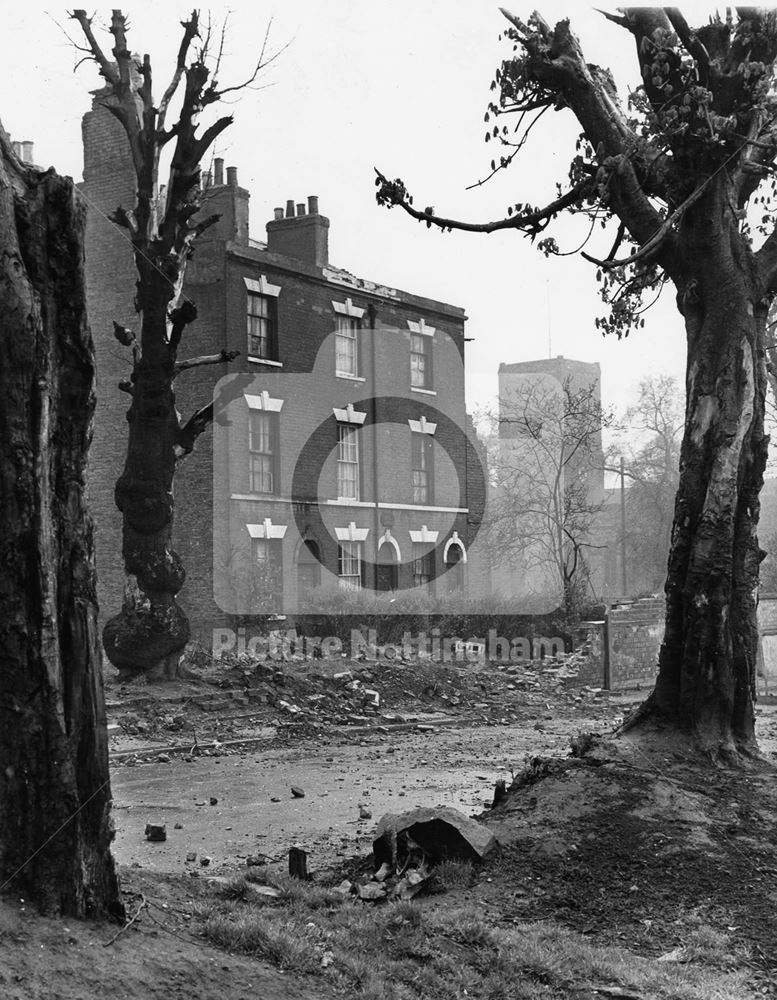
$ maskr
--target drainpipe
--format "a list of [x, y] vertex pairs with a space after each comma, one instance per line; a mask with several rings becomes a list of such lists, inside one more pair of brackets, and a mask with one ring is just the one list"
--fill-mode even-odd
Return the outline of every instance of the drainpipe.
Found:
[[380, 510], [378, 506], [379, 496], [379, 449], [378, 416], [376, 399], [378, 395], [376, 352], [376, 323], [377, 311], [374, 304], [370, 303], [367, 308], [370, 336], [372, 393], [372, 429], [373, 445], [372, 449], [374, 517], [375, 529], [375, 552], [373, 589], [377, 592], [379, 569], [378, 547], [380, 534]]

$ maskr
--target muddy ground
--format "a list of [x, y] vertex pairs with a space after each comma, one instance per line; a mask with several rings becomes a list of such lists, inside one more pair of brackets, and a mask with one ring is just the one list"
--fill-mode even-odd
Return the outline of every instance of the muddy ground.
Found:
[[[202, 940], [192, 920], [198, 899], [212, 891], [209, 877], [243, 871], [249, 858], [283, 869], [292, 842], [307, 847], [315, 879], [370, 878], [368, 854], [376, 822], [384, 812], [444, 803], [483, 817], [503, 843], [499, 857], [487, 863], [466, 893], [495, 926], [550, 918], [597, 940], [625, 945], [643, 956], [680, 955], [688, 916], [724, 929], [741, 949], [750, 980], [746, 996], [777, 995], [777, 788], [773, 763], [777, 746], [777, 705], [760, 705], [757, 725], [764, 759], [745, 772], [712, 771], [681, 748], [661, 754], [632, 741], [592, 745], [584, 757], [564, 758], [578, 733], [610, 731], [643, 693], [613, 695], [577, 687], [557, 671], [535, 672], [521, 668], [376, 665], [330, 664], [283, 664], [279, 669], [211, 668], [202, 679], [165, 687], [108, 684], [117, 840], [115, 850], [130, 911], [142, 892], [149, 904], [136, 924], [112, 943], [117, 928], [39, 920], [22, 900], [8, 899], [0, 907], [0, 995], [13, 1000], [78, 1000], [100, 996], [240, 1000], [244, 997], [324, 998], [334, 994], [325, 977], [312, 982], [216, 949]], [[518, 774], [515, 791], [495, 810], [488, 810], [497, 778], [510, 782]], [[165, 843], [149, 843], [142, 834], [146, 823], [162, 821], [168, 829]]]

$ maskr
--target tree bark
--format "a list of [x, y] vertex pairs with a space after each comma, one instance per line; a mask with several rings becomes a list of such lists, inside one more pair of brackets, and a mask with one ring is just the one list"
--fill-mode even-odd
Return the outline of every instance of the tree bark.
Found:
[[85, 502], [85, 473], [94, 407], [94, 349], [87, 322], [84, 283], [84, 208], [71, 180], [28, 169], [18, 162], [0, 125], [0, 446], [4, 457], [0, 469], [2, 571], [0, 581], [0, 885], [35, 901], [43, 912], [76, 916], [122, 915], [119, 890], [109, 846], [113, 835], [104, 702], [100, 664], [92, 526]]
[[768, 440], [763, 430], [766, 391], [765, 326], [768, 304], [760, 289], [750, 250], [741, 234], [723, 181], [719, 182], [686, 214], [680, 231], [685, 261], [694, 262], [694, 271], [681, 286], [677, 303], [684, 316], [688, 343], [686, 420], [666, 586], [667, 614], [656, 688], [628, 729], [662, 719], [693, 736], [696, 743], [716, 757], [755, 751], [754, 704], [758, 632], [756, 616], [760, 554], [757, 529]]
[[132, 403], [128, 413], [129, 437], [125, 467], [115, 489], [116, 502], [123, 516], [123, 556], [129, 580], [122, 610], [105, 624], [102, 641], [111, 663], [124, 673], [144, 672], [151, 677], [175, 675], [179, 657], [190, 636], [189, 621], [175, 600], [187, 575], [179, 557], [171, 546], [174, 509], [173, 483], [180, 432], [173, 387], [176, 352], [174, 344], [167, 338], [167, 316], [178, 275], [162, 275], [143, 259], [137, 259], [142, 278], [138, 286], [138, 306], [142, 313], [141, 358], [132, 373]]
[[[85, 11], [77, 8], [71, 15], [83, 29], [87, 47], [107, 84], [101, 103], [123, 126], [137, 181], [135, 204], [130, 211], [118, 206], [112, 220], [130, 233], [138, 279], [135, 306], [143, 321], [139, 340], [113, 322], [116, 339], [133, 349], [133, 375], [118, 386], [133, 397], [128, 414], [129, 438], [126, 462], [115, 488], [116, 503], [123, 516], [123, 556], [127, 578], [123, 608], [104, 625], [103, 642], [108, 659], [125, 674], [143, 672], [150, 678], [174, 676], [190, 633], [189, 621], [175, 599], [185, 580], [184, 567], [171, 545], [174, 510], [173, 483], [177, 459], [192, 450], [195, 440], [212, 419], [212, 405], [201, 406], [188, 422], [182, 424], [175, 406], [174, 383], [176, 372], [205, 362], [230, 362], [237, 352], [224, 352], [217, 358], [196, 358], [176, 368], [178, 348], [186, 326], [197, 318], [196, 307], [181, 292], [187, 262], [198, 237], [219, 219], [215, 214], [195, 222], [202, 204], [200, 162], [220, 134], [231, 124], [231, 116], [221, 117], [198, 134], [200, 114], [223, 95], [208, 67], [208, 34], [187, 66], [190, 46], [199, 35], [199, 18], [196, 10], [185, 23], [173, 78], [159, 103], [153, 99], [151, 63], [147, 55], [140, 64], [127, 43], [127, 20], [118, 8], [112, 11], [110, 31], [113, 38], [112, 59], [103, 51]], [[168, 185], [158, 207], [160, 154], [169, 142], [173, 142]], [[164, 127], [170, 103], [180, 85], [184, 84], [177, 121], [169, 128]], [[263, 64], [261, 56], [252, 80]]]

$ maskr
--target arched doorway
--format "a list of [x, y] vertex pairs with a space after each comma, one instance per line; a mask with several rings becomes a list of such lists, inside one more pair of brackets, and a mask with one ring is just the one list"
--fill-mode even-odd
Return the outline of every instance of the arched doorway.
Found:
[[463, 591], [464, 587], [464, 569], [466, 561], [466, 556], [460, 543], [454, 542], [446, 547], [445, 556], [444, 555], [447, 587], [449, 593], [454, 593]]
[[396, 591], [398, 584], [398, 558], [394, 545], [383, 539], [379, 548], [378, 555], [376, 589], [383, 592]]

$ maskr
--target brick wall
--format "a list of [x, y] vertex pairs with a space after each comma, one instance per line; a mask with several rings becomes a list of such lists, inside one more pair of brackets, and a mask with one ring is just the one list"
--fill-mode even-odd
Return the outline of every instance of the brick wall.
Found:
[[[176, 405], [184, 420], [211, 398], [216, 381], [226, 373], [267, 374], [268, 367], [246, 361], [246, 278], [264, 278], [282, 289], [278, 300], [279, 360], [283, 366], [266, 377], [307, 373], [308, 394], [297, 395], [285, 450], [290, 460], [309, 433], [311, 413], [341, 407], [380, 395], [411, 396], [406, 412], [395, 414], [403, 427], [401, 436], [387, 438], [381, 426], [370, 448], [364, 448], [362, 474], [365, 491], [373, 493], [374, 456], [381, 452], [378, 492], [396, 505], [411, 501], [408, 417], [435, 419], [432, 408], [439, 406], [456, 426], [465, 427], [463, 358], [465, 316], [460, 309], [353, 277], [329, 265], [321, 247], [306, 260], [275, 253], [248, 238], [248, 192], [238, 186], [236, 170], [229, 169], [227, 183], [209, 187], [202, 215], [220, 211], [222, 218], [201, 240], [187, 269], [184, 293], [198, 307], [198, 320], [186, 329], [179, 354], [180, 360], [233, 347], [242, 353], [232, 365], [197, 368], [183, 373], [176, 381]], [[122, 128], [98, 101], [82, 122], [85, 164], [83, 190], [88, 200], [87, 259], [89, 315], [96, 341], [98, 377], [95, 435], [90, 459], [89, 490], [96, 524], [99, 594], [103, 622], [120, 607], [123, 589], [120, 518], [112, 495], [126, 452], [128, 399], [115, 385], [130, 372], [130, 355], [112, 337], [112, 321], [137, 328], [134, 298], [136, 274], [127, 235], [106, 219], [117, 207], [134, 204], [135, 181]], [[207, 430], [180, 466], [175, 479], [175, 515], [173, 543], [188, 573], [179, 600], [190, 620], [194, 637], [209, 646], [213, 629], [229, 623], [229, 616], [215, 604], [213, 593], [214, 553], [229, 545], [232, 519], [252, 515], [235, 504], [224, 519], [218, 509], [214, 539], [214, 484], [231, 492], [247, 465], [247, 450], [233, 457], [214, 455], [213, 435]], [[366, 310], [363, 325], [364, 365], [363, 382], [335, 378], [333, 358], [325, 357], [334, 328], [333, 301], [347, 300]], [[456, 470], [471, 471], [461, 439], [441, 428], [435, 459], [435, 505], [465, 507]], [[435, 327], [434, 376], [439, 395], [409, 393], [410, 331], [408, 320]], [[397, 511], [395, 531], [407, 531], [433, 525], [426, 512]], [[311, 226], [310, 217], [302, 225], [295, 219], [275, 221], [272, 246], [282, 246], [286, 222], [301, 230]], [[467, 516], [452, 514], [444, 527], [468, 543]], [[385, 528], [370, 511], [373, 539]], [[291, 566], [294, 553], [285, 553]], [[402, 557], [409, 556], [409, 540]]]
[[758, 619], [762, 658], [758, 665], [757, 688], [764, 693], [772, 694], [777, 693], [777, 595], [761, 595], [758, 607]]
[[[464, 408], [463, 315], [460, 311], [394, 289], [381, 289], [341, 272], [319, 270], [299, 260], [290, 261], [259, 247], [226, 247], [227, 281], [223, 284], [228, 346], [245, 351], [246, 281], [266, 281], [277, 288], [278, 367], [244, 360], [237, 367], [250, 373], [253, 382], [243, 391], [283, 401], [279, 466], [281, 499], [250, 497], [247, 456], [248, 411], [241, 399], [229, 416], [229, 428], [215, 433], [229, 454], [218, 454], [213, 488], [217, 498], [216, 522], [227, 522], [227, 530], [217, 529], [214, 565], [226, 551], [247, 548], [246, 525], [270, 517], [274, 525], [287, 525], [287, 534], [280, 546], [284, 565], [284, 594], [291, 607], [300, 532], [306, 518], [327, 568], [336, 572], [337, 546], [330, 532], [351, 523], [369, 531], [363, 554], [368, 561], [376, 562], [378, 541], [388, 526], [400, 547], [400, 562], [408, 562], [412, 552], [409, 531], [427, 528], [439, 532], [438, 545], [443, 545], [454, 530], [468, 547], [468, 516], [454, 511], [407, 510], [413, 503], [411, 471], [411, 431], [407, 421], [424, 418], [438, 425], [433, 437], [434, 491], [431, 507], [467, 507], [467, 485], [473, 466], [466, 448], [467, 419]], [[327, 509], [327, 533], [318, 527], [313, 508], [296, 521], [288, 499], [336, 497], [336, 423], [332, 407], [344, 409], [349, 403], [368, 417], [359, 435], [360, 502], [394, 505], [392, 509], [343, 505]], [[347, 301], [365, 312], [359, 334], [359, 379], [339, 378], [335, 372], [335, 303]], [[415, 393], [410, 390], [410, 321], [433, 327], [434, 383], [430, 393]], [[302, 489], [291, 490], [295, 469], [303, 475]], [[240, 494], [242, 499], [229, 501], [224, 484], [232, 495]], [[316, 448], [305, 448], [314, 433]]]
[[652, 687], [656, 679], [659, 648], [663, 637], [665, 604], [663, 598], [645, 598], [615, 604], [607, 610], [603, 621], [584, 622], [575, 630], [574, 646], [579, 664], [578, 684], [608, 687], [612, 690]]
[[88, 202], [86, 242], [87, 305], [96, 351], [96, 410], [88, 470], [88, 495], [95, 526], [95, 543], [101, 625], [120, 609], [123, 595], [124, 575], [121, 554], [121, 517], [114, 503], [114, 485], [124, 465], [127, 435], [126, 415], [131, 399], [117, 388], [118, 381], [131, 373], [131, 355], [113, 337], [113, 321], [137, 329], [137, 315], [134, 309], [135, 273], [132, 251], [126, 231], [118, 229], [107, 217], [120, 205], [128, 207], [134, 203], [135, 182], [134, 174], [128, 162], [128, 144], [121, 126], [105, 108], [99, 106], [99, 94], [92, 109], [84, 116], [82, 127], [84, 150], [84, 179], [80, 187]]
[[661, 597], [644, 599], [613, 605], [607, 615], [610, 658], [610, 685], [612, 689], [652, 686], [656, 679], [658, 656], [664, 628], [665, 600]]
[[[610, 685], [613, 690], [652, 686], [657, 673], [657, 660], [663, 634], [665, 605], [663, 597], [614, 604], [607, 613], [605, 622], [582, 623], [574, 637], [575, 649], [586, 653], [577, 682], [583, 684], [604, 685], [606, 676], [606, 659], [605, 634], [609, 635]], [[761, 595], [758, 607], [758, 622], [761, 639], [762, 662], [758, 668], [757, 686], [762, 693], [777, 693], [777, 595]]]

